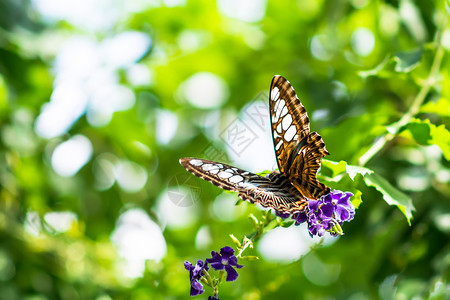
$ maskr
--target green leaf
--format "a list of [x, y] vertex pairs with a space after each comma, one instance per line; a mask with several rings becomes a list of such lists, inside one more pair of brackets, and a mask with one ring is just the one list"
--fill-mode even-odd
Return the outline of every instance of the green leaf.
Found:
[[373, 171], [367, 168], [361, 167], [360, 166], [348, 165], [347, 162], [343, 161], [337, 162], [329, 160], [323, 159], [322, 162], [322, 166], [327, 168], [331, 170], [332, 172], [332, 177], [335, 177], [340, 174], [345, 173], [353, 180], [357, 174], [361, 174], [363, 176], [373, 173]]
[[363, 71], [359, 71], [358, 74], [360, 76], [363, 78], [366, 78], [370, 76], [375, 76], [379, 74], [385, 67], [390, 61], [390, 59], [389, 57], [385, 57], [382, 62], [378, 64], [375, 68], [369, 70]]
[[362, 202], [362, 196], [361, 198], [362, 194], [361, 191], [357, 190], [356, 190], [353, 197], [351, 197], [351, 202], [355, 207], [357, 210]]
[[365, 71], [361, 71], [357, 74], [363, 78], [366, 78], [370, 76], [386, 77], [391, 76], [396, 73], [407, 73], [411, 71], [418, 66], [420, 62], [424, 52], [424, 48], [423, 47], [413, 50], [398, 52], [390, 57], [385, 57], [375, 68]]
[[343, 161], [337, 162], [325, 159], [322, 159], [322, 166], [327, 168], [331, 170], [332, 172], [332, 177], [335, 177], [340, 174], [346, 172], [347, 162]]
[[395, 67], [395, 71], [398, 72], [405, 72], [403, 73], [409, 72], [415, 68], [420, 62], [424, 52], [424, 48], [419, 48], [417, 49], [408, 51], [398, 52], [393, 56], [393, 60], [394, 60], [396, 64]]
[[411, 221], [413, 217], [411, 212], [415, 210], [413, 205], [412, 200], [409, 196], [405, 194], [393, 186], [385, 179], [377, 174], [373, 173], [365, 176], [364, 179], [367, 185], [375, 187], [383, 196], [383, 199], [390, 205], [396, 205], [405, 216], [407, 220], [409, 225], [411, 225]]
[[286, 228], [291, 226], [295, 221], [286, 221], [281, 223], [281, 227], [282, 227]]
[[410, 123], [406, 125], [406, 131], [402, 132], [402, 136], [410, 132], [412, 138], [418, 143], [424, 145], [436, 145], [440, 147], [443, 153], [444, 157], [448, 160], [450, 160], [450, 133], [448, 129], [446, 129], [444, 124], [437, 126], [433, 124], [428, 120], [413, 119]]
[[450, 100], [445, 98], [440, 98], [438, 101], [434, 102], [431, 101], [421, 106], [420, 111], [422, 113], [434, 113], [439, 115], [443, 117], [450, 117]]
[[351, 165], [347, 165], [347, 170], [346, 168], [347, 173], [352, 180], [354, 180], [354, 179], [357, 174], [361, 174], [363, 177], [368, 174], [372, 174], [374, 170], [370, 170], [370, 169], [358, 166]]
[[430, 141], [431, 144], [434, 144], [440, 147], [446, 160], [450, 160], [450, 132], [446, 129], [444, 124], [437, 126], [432, 125], [431, 129], [431, 134], [432, 138]]

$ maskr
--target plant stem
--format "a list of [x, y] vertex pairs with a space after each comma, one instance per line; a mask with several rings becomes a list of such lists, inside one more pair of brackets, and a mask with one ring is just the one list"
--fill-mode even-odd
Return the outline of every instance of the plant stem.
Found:
[[[359, 159], [359, 165], [362, 166], [366, 165], [381, 149], [399, 133], [401, 128], [407, 124], [408, 124], [412, 117], [418, 112], [420, 107], [424, 101], [430, 90], [434, 85], [436, 83], [438, 74], [444, 53], [444, 49], [441, 45], [441, 37], [442, 31], [438, 30], [436, 40], [437, 48], [429, 74], [427, 78], [424, 82], [419, 92], [416, 96], [407, 112], [402, 117], [399, 121], [388, 126], [389, 132], [379, 138]], [[446, 27], [444, 26], [440, 28]]]
[[276, 219], [276, 217], [270, 218], [272, 217], [267, 217], [262, 225], [262, 221], [259, 228], [250, 234], [244, 237], [243, 243], [243, 247], [241, 248], [236, 256], [237, 257], [242, 257], [242, 253], [250, 246], [260, 238], [264, 230], [272, 221]]

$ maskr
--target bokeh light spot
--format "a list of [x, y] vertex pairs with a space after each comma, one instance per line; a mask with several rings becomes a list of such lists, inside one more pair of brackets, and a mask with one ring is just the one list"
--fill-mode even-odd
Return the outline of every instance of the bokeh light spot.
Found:
[[131, 193], [137, 192], [141, 190], [145, 185], [147, 181], [148, 175], [146, 169], [136, 163], [129, 161], [120, 161], [115, 167], [115, 174], [118, 185], [124, 190]]
[[212, 73], [206, 72], [199, 72], [190, 77], [180, 86], [182, 94], [189, 103], [194, 106], [205, 109], [218, 107], [225, 102], [229, 94], [228, 87], [222, 78]]
[[90, 141], [87, 137], [80, 135], [75, 135], [70, 139], [58, 145], [55, 149], [52, 155], [51, 159], [51, 163], [53, 168], [58, 175], [65, 177], [69, 177], [75, 174], [88, 162], [92, 155], [93, 150], [92, 145]]
[[319, 60], [323, 61], [327, 61], [331, 59], [333, 55], [331, 51], [327, 49], [326, 45], [326, 41], [327, 37], [324, 35], [316, 35], [311, 39], [310, 48], [311, 53], [313, 57]]
[[340, 271], [340, 265], [336, 264], [326, 264], [321, 261], [315, 254], [311, 253], [302, 259], [302, 267], [305, 277], [310, 281], [316, 285], [321, 286], [326, 286], [331, 284], [336, 281], [339, 277]]
[[77, 217], [75, 213], [68, 211], [63, 211], [59, 212], [50, 212], [44, 215], [44, 219], [52, 228], [52, 229], [57, 231], [58, 232], [64, 232], [68, 230], [72, 227], [73, 222], [77, 222]]
[[168, 110], [159, 110], [157, 115], [156, 136], [157, 139], [160, 144], [165, 145], [169, 143], [173, 138], [177, 132], [178, 124], [178, 120], [177, 115]]
[[248, 0], [244, 1], [238, 0], [218, 0], [218, 8], [221, 13], [226, 16], [240, 20], [248, 22], [257, 22], [263, 19], [265, 15], [267, 3], [267, 0]]
[[352, 33], [351, 40], [351, 44], [352, 48], [356, 54], [362, 57], [366, 57], [367, 56], [373, 51], [375, 44], [375, 38], [371, 30], [366, 28], [358, 28]]
[[124, 258], [126, 263], [124, 267], [124, 272], [126, 276], [133, 278], [142, 276], [145, 269], [145, 262], [149, 259], [159, 262], [166, 254], [167, 248], [166, 242], [163, 235], [160, 227], [150, 219], [148, 215], [142, 209], [130, 209], [120, 215], [114, 231], [111, 236], [111, 240], [118, 249], [119, 255]]

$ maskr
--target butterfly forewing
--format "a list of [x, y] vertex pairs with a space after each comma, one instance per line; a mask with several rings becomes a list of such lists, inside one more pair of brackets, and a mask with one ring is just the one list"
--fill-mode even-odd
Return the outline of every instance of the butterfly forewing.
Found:
[[258, 203], [265, 207], [270, 207], [282, 213], [292, 213], [302, 211], [308, 202], [298, 192], [288, 179], [283, 174], [271, 174], [270, 177], [263, 177], [253, 173], [225, 164], [212, 161], [195, 158], [184, 158], [180, 160], [180, 164], [197, 177], [204, 179], [225, 190], [237, 191], [240, 198], [254, 203]]
[[321, 136], [316, 132], [310, 132], [310, 125], [308, 116], [304, 107], [299, 99], [290, 83], [284, 77], [277, 75], [272, 80], [270, 91], [270, 108], [272, 131], [275, 151], [280, 172], [284, 174], [301, 193], [305, 197], [311, 199], [316, 199], [329, 192], [329, 188], [318, 181], [316, 177], [317, 172], [320, 167], [320, 162], [321, 158], [328, 154]]

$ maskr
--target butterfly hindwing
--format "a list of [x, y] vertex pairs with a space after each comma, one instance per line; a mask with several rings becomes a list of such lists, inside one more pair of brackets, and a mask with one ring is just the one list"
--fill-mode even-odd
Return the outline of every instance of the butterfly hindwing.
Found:
[[284, 175], [272, 173], [269, 177], [263, 177], [253, 173], [225, 164], [212, 161], [195, 158], [184, 158], [180, 160], [180, 164], [190, 172], [196, 176], [208, 181], [221, 188], [226, 190], [237, 191], [240, 198], [253, 203], [258, 203], [265, 207], [271, 207], [282, 213], [290, 213], [302, 211], [307, 204], [306, 199], [299, 194], [291, 183]]
[[305, 197], [311, 199], [316, 199], [330, 191], [328, 187], [320, 183], [316, 177], [317, 172], [320, 167], [321, 158], [329, 154], [321, 137], [317, 132], [310, 132], [310, 127], [309, 118], [304, 107], [299, 99], [290, 83], [283, 77], [278, 75], [273, 78], [271, 85], [269, 98], [273, 139], [278, 166], [281, 173], [285, 174], [292, 183], [300, 192]]

